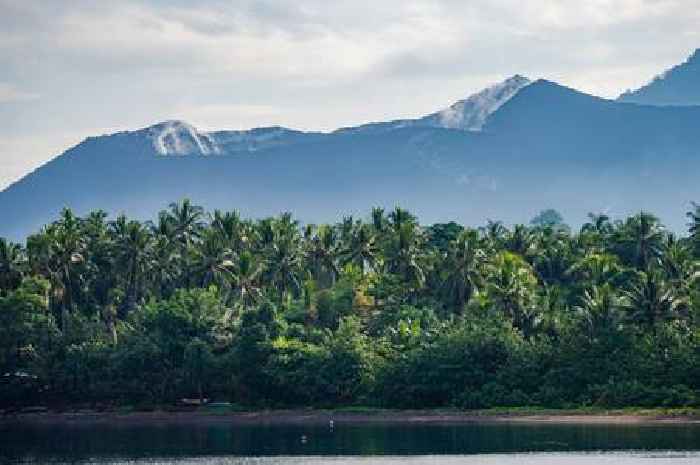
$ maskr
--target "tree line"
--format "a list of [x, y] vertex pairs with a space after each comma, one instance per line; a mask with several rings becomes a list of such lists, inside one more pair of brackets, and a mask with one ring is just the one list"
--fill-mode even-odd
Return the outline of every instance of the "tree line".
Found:
[[0, 238], [0, 408], [34, 405], [65, 406], [168, 405], [184, 398], [227, 400], [239, 405], [273, 407], [362, 405], [398, 408], [458, 407], [466, 409], [525, 406], [568, 408], [586, 406], [700, 406], [700, 206], [688, 211], [689, 233], [680, 237], [666, 230], [656, 217], [644, 211], [620, 221], [598, 213], [574, 233], [552, 209], [541, 213], [528, 225], [507, 226], [493, 221], [475, 229], [452, 222], [422, 226], [408, 210], [373, 208], [366, 219], [347, 217], [337, 224], [302, 225], [288, 213], [259, 220], [243, 219], [236, 211], [211, 213], [185, 199], [162, 211], [155, 222], [140, 222], [121, 215], [112, 220], [101, 210], [80, 218], [68, 209], [21, 245]]

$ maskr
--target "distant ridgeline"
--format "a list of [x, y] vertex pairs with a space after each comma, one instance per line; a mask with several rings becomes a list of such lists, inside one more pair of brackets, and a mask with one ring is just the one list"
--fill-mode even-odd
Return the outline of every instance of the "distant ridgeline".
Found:
[[[199, 404], [209, 400], [232, 402], [235, 408], [369, 406], [395, 408], [588, 407], [700, 407], [700, 206], [693, 205], [686, 215], [688, 231], [679, 237], [665, 229], [657, 218], [646, 211], [615, 222], [603, 214], [594, 215], [575, 233], [555, 209], [543, 210], [527, 224], [509, 228], [494, 220], [475, 230], [453, 222], [423, 226], [409, 210], [375, 208], [361, 218], [348, 215], [334, 224], [301, 224], [290, 213], [253, 221], [235, 212], [211, 211], [185, 200], [162, 211], [154, 222], [144, 223], [121, 215], [111, 220], [102, 210], [80, 217], [68, 209], [21, 245], [0, 238], [0, 410], [13, 411], [23, 408], [147, 408]], [[187, 142], [213, 150], [217, 139]], [[161, 141], [170, 151], [186, 142]]]
[[640, 89], [608, 101], [544, 80], [533, 81], [517, 75], [425, 117], [367, 124], [326, 133], [300, 131], [279, 127], [234, 131], [203, 132], [182, 121], [168, 121], [143, 129], [86, 139], [0, 193], [0, 235], [20, 239], [68, 207], [81, 214], [99, 208], [151, 220], [164, 202], [186, 197], [215, 209], [239, 208], [245, 214], [258, 218], [292, 210], [305, 222], [330, 222], [339, 220], [339, 212], [359, 212], [367, 205], [403, 205], [418, 213], [428, 223], [452, 219], [479, 225], [489, 218], [500, 218], [509, 224], [527, 221], [539, 205], [549, 205], [564, 213], [576, 226], [583, 223], [588, 212], [600, 210], [619, 217], [643, 210], [656, 212], [675, 232], [683, 230], [683, 214], [692, 200], [700, 198], [699, 168], [700, 120], [700, 52]]

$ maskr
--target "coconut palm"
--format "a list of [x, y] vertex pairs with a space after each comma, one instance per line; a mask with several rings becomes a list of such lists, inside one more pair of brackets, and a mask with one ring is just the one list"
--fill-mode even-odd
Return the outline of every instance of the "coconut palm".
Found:
[[537, 250], [537, 253], [531, 259], [533, 267], [542, 282], [548, 284], [561, 283], [568, 277], [567, 271], [571, 266], [574, 260], [574, 254], [572, 250], [571, 243], [568, 233], [564, 230], [560, 229], [546, 228], [538, 228], [534, 234], [534, 239], [536, 244], [532, 250]]
[[639, 272], [636, 280], [624, 294], [627, 300], [624, 306], [630, 321], [644, 328], [655, 330], [659, 323], [685, 318], [688, 307], [688, 299], [679, 293], [677, 289], [664, 280], [663, 274], [657, 269], [653, 269], [646, 272]]
[[487, 299], [495, 309], [509, 318], [515, 327], [521, 330], [525, 336], [529, 336], [536, 323], [537, 314], [535, 304], [537, 280], [532, 269], [520, 255], [505, 251], [495, 256], [488, 266], [486, 286], [486, 293]]
[[670, 283], [681, 292], [687, 294], [691, 292], [691, 287], [700, 277], [700, 262], [694, 258], [692, 244], [686, 241], [678, 240], [674, 235], [670, 234], [665, 242], [663, 253], [661, 259], [661, 267]]
[[204, 211], [202, 207], [193, 205], [189, 199], [184, 199], [181, 203], [170, 203], [168, 215], [174, 229], [176, 239], [189, 246], [194, 240], [198, 238], [205, 224], [203, 221], [204, 215]]
[[664, 237], [664, 232], [657, 218], [649, 213], [642, 212], [630, 218], [620, 227], [614, 233], [614, 239], [618, 250], [618, 254], [625, 258], [630, 265], [634, 266], [643, 271], [649, 269], [650, 266], [658, 264], [662, 252]]
[[192, 245], [198, 240], [205, 225], [203, 220], [204, 216], [204, 212], [203, 208], [192, 204], [189, 199], [184, 199], [182, 202], [170, 204], [170, 209], [166, 216], [173, 229], [174, 234], [174, 238], [177, 244], [178, 256], [182, 273], [180, 284], [185, 287], [189, 287], [191, 283], [190, 254]]
[[371, 213], [372, 226], [377, 234], [380, 234], [384, 232], [387, 224], [387, 220], [385, 216], [385, 212], [383, 208], [377, 207], [373, 207]]
[[354, 228], [347, 242], [345, 242], [339, 254], [340, 260], [343, 265], [352, 264], [356, 266], [363, 275], [368, 270], [376, 268], [379, 251], [376, 240], [377, 238], [370, 226], [366, 224], [357, 224]]
[[80, 219], [75, 216], [70, 209], [64, 209], [61, 213], [59, 220], [43, 229], [39, 234], [28, 239], [28, 247], [31, 255], [34, 255], [34, 264], [41, 269], [41, 273], [48, 278], [51, 284], [51, 301], [52, 307], [58, 310], [63, 331], [67, 329], [69, 313], [73, 310], [75, 300], [81, 286], [81, 272], [84, 261], [85, 241], [81, 227]]
[[693, 202], [692, 205], [692, 209], [688, 211], [686, 215], [689, 220], [688, 224], [690, 236], [690, 240], [692, 244], [694, 254], [696, 258], [700, 258], [700, 204]]
[[601, 213], [588, 213], [589, 221], [582, 226], [578, 239], [582, 246], [588, 251], [594, 251], [601, 252], [605, 250], [608, 245], [610, 237], [613, 231], [613, 226], [608, 215]]
[[480, 248], [480, 243], [477, 230], [465, 230], [450, 244], [444, 264], [445, 270], [442, 287], [442, 293], [446, 302], [459, 311], [468, 303], [474, 294], [483, 284], [483, 275], [486, 256], [484, 250]]
[[207, 229], [202, 233], [200, 242], [194, 249], [192, 255], [192, 269], [197, 278], [197, 282], [203, 287], [207, 287], [212, 284], [216, 284], [219, 288], [227, 290], [233, 277], [233, 272], [235, 255], [232, 249], [228, 245], [224, 237], [217, 231], [213, 229]]
[[136, 307], [138, 301], [144, 297], [147, 277], [151, 270], [153, 262], [153, 238], [147, 225], [144, 225], [137, 221], [128, 221], [123, 217], [119, 217], [112, 225], [114, 238], [117, 251], [116, 256], [117, 267], [124, 279], [125, 284], [123, 305], [119, 309], [119, 317], [123, 318]]
[[216, 209], [211, 222], [211, 226], [223, 240], [226, 245], [235, 253], [240, 253], [249, 242], [248, 225], [241, 219], [240, 214], [236, 211], [223, 213]]
[[490, 220], [488, 220], [486, 225], [480, 228], [480, 230], [485, 242], [491, 250], [498, 250], [502, 248], [508, 231], [505, 227], [502, 222]]
[[107, 220], [107, 213], [100, 210], [91, 212], [82, 222], [82, 229], [85, 240], [85, 276], [84, 280], [86, 291], [86, 300], [93, 302], [98, 306], [102, 308], [113, 303], [111, 298], [113, 289], [117, 286], [120, 276], [116, 264], [115, 255], [117, 251]]
[[615, 255], [603, 253], [590, 252], [581, 257], [574, 263], [569, 268], [566, 272], [571, 278], [587, 287], [597, 286], [614, 282], [624, 270], [618, 259]]
[[518, 224], [514, 226], [513, 230], [505, 235], [503, 246], [506, 250], [519, 255], [524, 258], [530, 257], [534, 250], [535, 246], [534, 242], [535, 238], [531, 230], [524, 225]]
[[410, 289], [413, 294], [425, 284], [425, 275], [422, 264], [420, 262], [422, 236], [418, 228], [414, 223], [411, 216], [399, 216], [405, 211], [398, 208], [392, 214], [392, 228], [394, 228], [388, 247], [386, 254], [387, 263], [389, 272], [394, 274], [400, 276]]
[[622, 317], [623, 299], [617, 294], [612, 286], [608, 284], [600, 286], [595, 285], [591, 288], [585, 291], [580, 303], [575, 309], [585, 329], [588, 340], [592, 343], [596, 341], [599, 336], [613, 331], [619, 327], [622, 321]]
[[307, 266], [313, 278], [322, 288], [332, 286], [335, 282], [340, 272], [337, 265], [338, 245], [335, 229], [327, 225], [322, 225], [316, 229], [312, 227], [307, 227], [305, 253]]
[[8, 241], [4, 238], [0, 238], [0, 296], [4, 295], [9, 291], [15, 289], [21, 281], [24, 272], [25, 258], [25, 253], [21, 246]]
[[397, 206], [388, 216], [390, 225], [393, 231], [398, 234], [402, 228], [406, 225], [417, 226], [417, 221], [415, 216], [411, 214], [408, 210], [403, 209]]
[[302, 290], [302, 284], [304, 279], [303, 256], [301, 252], [301, 238], [299, 232], [298, 222], [292, 219], [291, 214], [285, 213], [270, 223], [271, 231], [273, 235], [272, 242], [266, 245], [264, 252], [266, 263], [266, 280], [282, 302], [286, 296], [299, 296]]
[[235, 295], [244, 308], [252, 307], [262, 300], [263, 295], [260, 281], [265, 269], [264, 264], [258, 261], [255, 256], [249, 251], [243, 251], [237, 257], [231, 270], [232, 276], [232, 288]]

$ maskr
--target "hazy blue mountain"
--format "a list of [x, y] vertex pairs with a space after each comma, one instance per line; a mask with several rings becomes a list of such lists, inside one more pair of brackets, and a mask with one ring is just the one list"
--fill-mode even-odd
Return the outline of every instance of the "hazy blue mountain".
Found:
[[685, 62], [670, 69], [655, 78], [648, 84], [636, 90], [623, 93], [617, 100], [625, 102], [655, 105], [700, 105], [700, 49], [697, 49]]
[[659, 213], [667, 223], [678, 230], [684, 226], [684, 213], [691, 200], [700, 200], [700, 186], [697, 182], [700, 107], [656, 107], [610, 101], [587, 95], [546, 80], [520, 84], [514, 92], [492, 92], [484, 107], [457, 102], [452, 108], [463, 111], [463, 121], [475, 121], [468, 115], [487, 114], [477, 131], [471, 123], [452, 128], [437, 124], [439, 112], [422, 119], [369, 125], [327, 133], [309, 133], [276, 127], [241, 131], [202, 132], [181, 121], [169, 121], [144, 129], [87, 139], [0, 193], [0, 235], [18, 239], [54, 218], [65, 205], [82, 214], [97, 208], [150, 220], [170, 202], [186, 197], [209, 208], [237, 209], [247, 216], [260, 217], [290, 210], [307, 222], [333, 221], [348, 213], [367, 215], [370, 206], [399, 204], [416, 212], [425, 223], [451, 219], [481, 225], [488, 218], [527, 223], [540, 210], [554, 207], [574, 226], [584, 220], [587, 213], [605, 211], [617, 216], [644, 209]]

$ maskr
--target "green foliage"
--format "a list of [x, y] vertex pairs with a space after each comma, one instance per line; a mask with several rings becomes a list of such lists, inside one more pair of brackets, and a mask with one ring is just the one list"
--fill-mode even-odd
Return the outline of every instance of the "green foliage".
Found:
[[553, 209], [546, 209], [537, 214], [530, 222], [531, 225], [536, 227], [556, 229], [569, 229], [564, 223], [563, 217], [557, 210]]
[[129, 405], [144, 409], [188, 399], [227, 400], [242, 406], [336, 406], [493, 408], [498, 407], [694, 407], [700, 404], [700, 308], [698, 206], [689, 213], [689, 236], [680, 238], [666, 231], [653, 215], [643, 212], [618, 222], [597, 214], [576, 233], [569, 230], [556, 212], [545, 210], [528, 226], [506, 227], [494, 221], [477, 230], [452, 222], [423, 227], [411, 213], [398, 207], [387, 213], [376, 207], [366, 221], [347, 216], [339, 224], [301, 225], [288, 213], [254, 222], [234, 212], [215, 211], [212, 215], [187, 200], [173, 204], [151, 224], [119, 216], [112, 221], [100, 210], [81, 219], [68, 210], [21, 245], [0, 239], [0, 408], [13, 408], [25, 405]]

